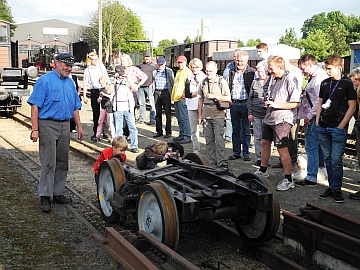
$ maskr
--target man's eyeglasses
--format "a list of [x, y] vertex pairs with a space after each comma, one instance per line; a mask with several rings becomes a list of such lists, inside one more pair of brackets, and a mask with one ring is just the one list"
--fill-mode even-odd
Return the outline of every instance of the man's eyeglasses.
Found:
[[182, 64], [184, 62], [177, 62], [177, 64]]
[[205, 70], [206, 73], [212, 73], [218, 71], [216, 70]]
[[92, 61], [94, 61], [98, 60], [98, 58], [91, 58]]

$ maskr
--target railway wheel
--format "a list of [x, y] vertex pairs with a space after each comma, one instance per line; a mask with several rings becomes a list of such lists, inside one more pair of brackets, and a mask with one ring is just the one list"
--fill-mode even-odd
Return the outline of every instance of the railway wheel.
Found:
[[166, 184], [159, 180], [157, 180], [152, 183], [142, 186], [139, 193], [137, 204], [137, 218], [139, 230], [145, 231], [175, 251], [178, 246], [179, 238], [179, 224], [177, 208], [173, 197], [170, 193]]
[[205, 155], [196, 153], [189, 153], [185, 155], [184, 159], [187, 159], [192, 161], [200, 165], [211, 166], [211, 164], [209, 160]]
[[269, 240], [274, 237], [278, 229], [280, 222], [280, 206], [278, 197], [272, 184], [266, 177], [253, 174], [249, 173], [245, 173], [238, 176], [238, 179], [245, 180], [257, 179], [265, 185], [272, 194], [272, 206], [270, 211], [266, 212], [261, 212], [256, 209], [249, 207], [248, 212], [249, 218], [249, 222], [246, 224], [241, 223], [239, 220], [233, 219], [236, 228], [238, 232], [243, 238], [247, 243], [254, 245], [259, 245]]
[[111, 204], [115, 192], [118, 192], [120, 187], [124, 184], [126, 180], [124, 171], [122, 165], [118, 159], [112, 158], [113, 159], [103, 161], [99, 168], [99, 179], [97, 187], [98, 199], [103, 219], [107, 222], [110, 223], [116, 222], [119, 218], [119, 214], [114, 210]]

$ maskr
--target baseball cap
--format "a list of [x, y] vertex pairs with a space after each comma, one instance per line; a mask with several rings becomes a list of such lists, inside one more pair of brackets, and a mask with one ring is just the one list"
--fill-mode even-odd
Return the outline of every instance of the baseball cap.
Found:
[[157, 64], [161, 64], [161, 65], [165, 63], [165, 58], [163, 56], [159, 56], [157, 59]]
[[187, 59], [184, 55], [180, 55], [179, 57], [178, 55], [177, 62], [183, 62], [187, 61]]

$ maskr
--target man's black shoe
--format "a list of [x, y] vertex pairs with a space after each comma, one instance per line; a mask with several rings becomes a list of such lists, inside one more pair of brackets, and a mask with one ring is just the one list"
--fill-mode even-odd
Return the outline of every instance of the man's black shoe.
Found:
[[261, 160], [257, 160], [255, 163], [255, 166], [260, 166], [261, 164]]
[[43, 196], [41, 197], [40, 198], [40, 210], [43, 212], [49, 212], [51, 209], [50, 197]]
[[187, 144], [192, 142], [191, 139], [184, 139], [176, 142], [179, 142], [177, 143], [183, 144]]
[[163, 137], [165, 138], [169, 138], [173, 135], [171, 133], [169, 134], [167, 134]]
[[357, 193], [353, 193], [349, 194], [349, 198], [355, 200], [360, 200], [360, 191], [355, 192]]
[[339, 203], [343, 203], [344, 201], [344, 197], [342, 196], [342, 192], [339, 190], [334, 190], [333, 193], [333, 197], [334, 195], [335, 202]]
[[231, 155], [231, 157], [230, 155], [228, 159], [231, 160], [235, 160], [241, 158], [241, 156]]
[[153, 138], [157, 138], [163, 136], [163, 134], [161, 133], [157, 133], [157, 134], [153, 136]]
[[305, 179], [301, 181], [296, 181], [295, 184], [297, 186], [303, 186], [312, 187], [316, 187], [317, 185], [317, 183], [315, 182], [310, 181], [306, 179]]
[[148, 125], [155, 125], [155, 121], [151, 121], [146, 124]]
[[331, 188], [327, 188], [323, 193], [319, 195], [319, 199], [324, 199], [329, 198], [334, 196], [333, 192]]
[[68, 198], [63, 195], [56, 195], [58, 196], [53, 196], [53, 202], [55, 203], [64, 204], [68, 204], [72, 202], [72, 199], [70, 198]]
[[139, 149], [137, 148], [133, 148], [129, 150], [134, 153], [139, 153]]

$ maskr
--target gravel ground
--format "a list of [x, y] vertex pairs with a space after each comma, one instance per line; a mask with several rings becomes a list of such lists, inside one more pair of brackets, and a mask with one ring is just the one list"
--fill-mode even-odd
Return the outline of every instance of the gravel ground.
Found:
[[[44, 219], [44, 214], [39, 213], [36, 191], [36, 185], [29, 190], [26, 182], [29, 177], [20, 170], [13, 162], [6, 158], [0, 158], [0, 166], [10, 168], [5, 177], [1, 172], [1, 181], [9, 183], [10, 191], [1, 190], [1, 197], [13, 199], [10, 205], [19, 204], [17, 210], [6, 211], [3, 209], [11, 209], [8, 204], [12, 200], [2, 200], [0, 214], [8, 222], [0, 224], [0, 244], [8, 250], [0, 252], [0, 269], [26, 269], [25, 265], [29, 265], [28, 269], [45, 269], [49, 268], [70, 269], [109, 269], [109, 262], [107, 256], [101, 249], [101, 245], [89, 237], [90, 232], [75, 220], [72, 215], [63, 206], [56, 206], [53, 212]], [[230, 266], [234, 269], [267, 269], [266, 267], [249, 259], [238, 250], [225, 243], [219, 243], [217, 238], [192, 225], [187, 225], [182, 228], [180, 239], [179, 252], [187, 258], [197, 262], [208, 261], [216, 265], [219, 261]], [[357, 183], [359, 171], [356, 166], [357, 162], [353, 157], [345, 156], [344, 161], [344, 193], [346, 200], [344, 204], [337, 204], [331, 200], [319, 200], [318, 196], [326, 187], [326, 182], [315, 188], [297, 188], [284, 192], [277, 192], [280, 202], [281, 209], [297, 214], [299, 208], [305, 206], [306, 202], [313, 201], [356, 218], [360, 217], [359, 202], [347, 199], [348, 193], [360, 189], [359, 184]], [[96, 192], [93, 177], [92, 164], [76, 157], [72, 157], [68, 182], [72, 186], [74, 186], [87, 198], [96, 204]], [[23, 147], [28, 147], [28, 152], [36, 155], [37, 145], [27, 141], [29, 131], [18, 125], [10, 124], [9, 119], [0, 119], [0, 134], [6, 134]], [[254, 172], [257, 168], [254, 164], [254, 149], [251, 149], [252, 162], [245, 162], [241, 159], [228, 162], [230, 169], [237, 175], [247, 172]], [[147, 145], [156, 142], [152, 137], [155, 133], [155, 127], [144, 124], [138, 124], [140, 152]], [[85, 104], [80, 113], [86, 135], [85, 140], [90, 143], [92, 122], [91, 117], [91, 108]], [[276, 185], [282, 177], [282, 170], [269, 168], [271, 184]], [[21, 223], [21, 234], [16, 238], [10, 234], [10, 228], [14, 229]], [[14, 180], [22, 184], [24, 192], [12, 190]], [[104, 140], [93, 145], [102, 149], [110, 145], [108, 141]], [[133, 163], [137, 155], [127, 151], [127, 162]], [[29, 115], [29, 106], [25, 103], [19, 111]], [[271, 160], [272, 164], [277, 163], [278, 159], [277, 151], [274, 150]], [[173, 136], [177, 136], [177, 121], [173, 118]], [[49, 237], [57, 232], [65, 236], [66, 242], [61, 238]], [[20, 246], [17, 242], [33, 243], [31, 248]], [[185, 152], [191, 152], [192, 144], [185, 144]], [[231, 143], [226, 145], [228, 155], [232, 154]], [[205, 155], [205, 141], [201, 137], [202, 151]], [[304, 154], [304, 149], [299, 147], [300, 154]], [[55, 251], [47, 251], [50, 247], [55, 247]], [[49, 263], [53, 266], [44, 267], [44, 263]], [[25, 234], [26, 224], [29, 228], [29, 232]], [[201, 241], [192, 241], [198, 237]], [[31, 241], [20, 241], [25, 238]], [[14, 179], [15, 174], [20, 179]], [[46, 227], [49, 231], [44, 233]], [[86, 263], [90, 264], [81, 268]], [[0, 157], [4, 157], [2, 151]], [[35, 266], [34, 261], [39, 262]], [[76, 138], [76, 134], [71, 135]], [[34, 242], [33, 238], [38, 239]]]

